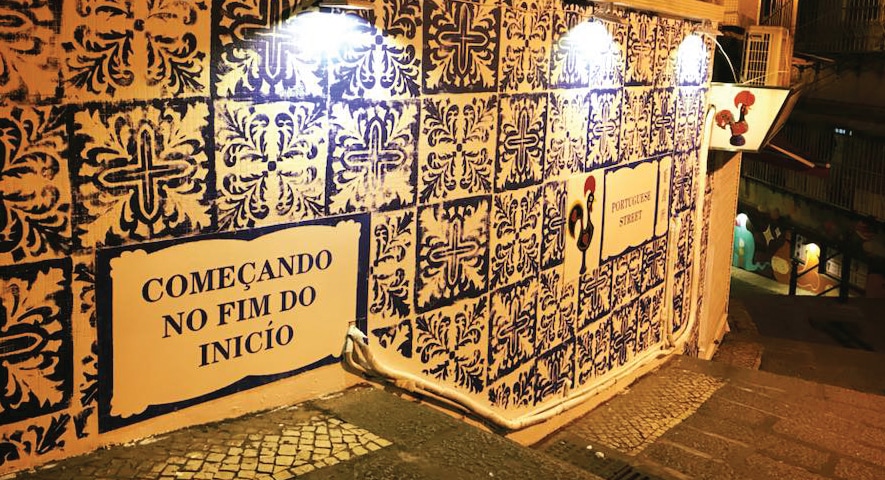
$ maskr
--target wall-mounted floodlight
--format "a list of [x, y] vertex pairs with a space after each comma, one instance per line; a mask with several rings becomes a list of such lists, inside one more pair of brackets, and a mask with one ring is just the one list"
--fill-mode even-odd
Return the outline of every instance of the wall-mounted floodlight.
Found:
[[626, 25], [625, 19], [617, 15], [614, 10], [612, 2], [599, 2], [594, 10], [592, 16], [596, 19], [604, 22], [622, 25]]
[[318, 3], [320, 7], [324, 7], [351, 10], [371, 10], [373, 7], [372, 2], [368, 0], [322, 0]]

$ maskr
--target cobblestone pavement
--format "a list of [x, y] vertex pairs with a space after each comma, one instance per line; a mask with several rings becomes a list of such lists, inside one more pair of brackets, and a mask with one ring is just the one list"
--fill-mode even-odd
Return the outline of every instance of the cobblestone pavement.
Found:
[[[539, 450], [579, 465], [596, 452], [620, 459], [663, 478], [682, 479], [750, 480], [761, 479], [817, 480], [821, 479], [872, 480], [885, 478], [885, 397], [724, 364], [680, 357], [635, 384], [626, 392], [536, 445]], [[711, 378], [722, 383], [709, 398], [697, 407], [681, 399], [689, 395], [671, 391], [697, 387], [675, 381], [684, 377]], [[650, 409], [646, 404], [655, 392], [668, 392], [656, 401], [656, 409], [672, 409], [675, 417], [682, 417], [687, 406], [696, 410], [676, 425], [671, 420], [637, 421]], [[641, 449], [619, 446], [612, 438], [641, 438], [646, 445]], [[611, 417], [627, 419], [616, 426], [611, 425]], [[615, 432], [604, 435], [598, 434], [603, 425]], [[562, 445], [577, 446], [564, 456]]]
[[329, 479], [522, 479], [527, 478], [550, 479], [600, 480], [596, 476], [536, 451], [525, 448], [501, 436], [478, 429], [439, 411], [373, 387], [357, 387], [334, 397], [218, 423], [189, 428], [127, 446], [118, 446], [64, 461], [50, 467], [9, 477], [18, 480], [161, 480], [198, 479], [238, 480]]

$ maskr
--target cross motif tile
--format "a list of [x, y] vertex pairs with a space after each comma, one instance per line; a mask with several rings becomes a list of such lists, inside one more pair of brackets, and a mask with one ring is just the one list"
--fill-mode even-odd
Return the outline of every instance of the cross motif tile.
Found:
[[580, 326], [583, 327], [600, 319], [612, 311], [612, 262], [604, 262], [596, 270], [580, 276], [579, 304], [580, 308], [578, 313]]
[[629, 32], [627, 38], [626, 76], [624, 84], [633, 85], [652, 85], [655, 73], [654, 69], [657, 56], [656, 39], [658, 18], [644, 12], [630, 12], [628, 16], [629, 24]]
[[73, 175], [78, 223], [78, 240], [82, 246], [111, 245], [166, 237], [205, 229], [211, 226], [209, 189], [207, 183], [209, 164], [204, 144], [209, 114], [207, 104], [198, 102], [175, 102], [166, 104], [123, 107], [89, 107], [77, 112], [74, 117], [76, 140], [74, 151], [77, 161]]
[[591, 171], [617, 163], [620, 145], [621, 127], [621, 118], [623, 95], [622, 90], [595, 90], [590, 93], [590, 113], [588, 127], [588, 150], [585, 165], [585, 171]]
[[672, 152], [674, 148], [674, 132], [676, 124], [675, 112], [676, 110], [676, 103], [674, 94], [672, 89], [655, 89], [653, 92], [653, 106], [651, 126], [651, 131], [650, 154], [655, 155], [663, 154]]
[[68, 138], [66, 130], [67, 116], [64, 109], [59, 107], [9, 108], [0, 106], [0, 218], [0, 262], [7, 264], [28, 260], [52, 258], [67, 255], [71, 250], [71, 190], [66, 153]]
[[240, 229], [312, 219], [325, 213], [325, 187], [327, 147], [327, 123], [323, 102], [279, 102], [264, 104], [255, 104], [243, 102], [218, 101], [215, 114], [218, 206], [218, 223], [220, 229]]
[[540, 280], [540, 290], [538, 307], [539, 311], [536, 335], [536, 350], [539, 354], [543, 354], [569, 341], [574, 338], [574, 330], [577, 323], [577, 286], [575, 282], [565, 282], [560, 269], [555, 268], [541, 273]]
[[424, 36], [426, 43], [423, 53], [424, 74], [423, 81], [424, 93], [455, 92], [471, 92], [494, 91], [498, 89], [498, 51], [500, 20], [500, 9], [496, 6], [467, 2], [450, 2], [442, 0], [427, 0], [424, 5]]
[[653, 110], [653, 90], [649, 87], [625, 87], [624, 92], [624, 97], [620, 138], [621, 158], [621, 163], [632, 163], [646, 158], [650, 155], [651, 129]]
[[130, 99], [176, 98], [208, 94], [209, 74], [210, 15], [207, 3], [176, 0], [157, 2], [133, 2], [126, 0], [80, 0], [66, 12], [65, 50], [67, 54], [63, 69], [66, 97], [87, 100], [101, 100], [109, 98]]
[[489, 263], [489, 215], [490, 205], [487, 197], [474, 197], [418, 209], [418, 245], [416, 283], [416, 304], [419, 314], [454, 302], [459, 299], [479, 296], [487, 290]]
[[[221, 97], [304, 98], [324, 95], [327, 82], [326, 61], [323, 49], [317, 48], [311, 35], [314, 30], [305, 26], [310, 21], [316, 22], [320, 19], [299, 15], [305, 8], [293, 0], [223, 0], [215, 4], [217, 23], [214, 27], [213, 35], [216, 39], [212, 52], [214, 94]], [[338, 20], [342, 30], [347, 31], [360, 25], [358, 21], [343, 16]]]
[[541, 237], [541, 196], [540, 188], [534, 187], [513, 192], [495, 195], [492, 202], [490, 272], [491, 289], [496, 289], [501, 286], [511, 284], [522, 279], [535, 276], [539, 270]]
[[421, 139], [419, 145], [419, 201], [423, 203], [491, 193], [492, 189], [497, 128], [497, 98], [490, 94], [456, 94], [439, 98], [433, 97], [423, 100]]
[[575, 368], [574, 353], [575, 347], [573, 341], [560, 346], [537, 359], [537, 373], [535, 389], [535, 405], [540, 404], [544, 402], [565, 397], [574, 387]]
[[564, 257], [566, 216], [565, 212], [566, 194], [565, 184], [561, 182], [549, 182], [544, 185], [543, 212], [541, 256], [541, 266], [545, 269], [562, 264]]
[[542, 166], [545, 150], [546, 120], [547, 99], [545, 94], [528, 94], [501, 97], [497, 158], [496, 191], [512, 190], [536, 184], [541, 180]]
[[333, 103], [330, 116], [331, 122], [328, 191], [330, 214], [396, 209], [414, 205], [416, 193], [415, 189], [418, 128], [418, 104], [414, 102], [363, 102]]

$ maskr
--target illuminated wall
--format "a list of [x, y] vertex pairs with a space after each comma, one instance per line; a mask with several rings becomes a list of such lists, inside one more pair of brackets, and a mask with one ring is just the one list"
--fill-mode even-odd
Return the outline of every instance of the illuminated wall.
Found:
[[[623, 10], [625, 25], [590, 23], [592, 8], [543, 1], [467, 2], [401, 0], [379, 3], [371, 13], [297, 12], [288, 0], [200, 1], [34, 0], [4, 2], [0, 41], [0, 162], [0, 306], [0, 473], [194, 423], [285, 403], [293, 398], [266, 394], [278, 381], [303, 378], [325, 361], [253, 383], [238, 382], [118, 422], [109, 403], [123, 379], [111, 384], [111, 362], [127, 354], [111, 341], [124, 325], [140, 325], [144, 311], [110, 306], [123, 287], [108, 271], [117, 257], [132, 260], [139, 253], [190, 244], [223, 264], [228, 253], [207, 243], [302, 231], [293, 224], [331, 225], [344, 220], [362, 229], [341, 248], [353, 251], [359, 303], [353, 316], [383, 361], [464, 392], [513, 416], [612, 375], [686, 327], [690, 318], [696, 237], [700, 133], [706, 100], [709, 48], [692, 31], [693, 23]], [[595, 177], [595, 204], [569, 233], [568, 214], [587, 200], [586, 176]], [[173, 396], [196, 379], [173, 377], [161, 387]], [[335, 364], [316, 370], [344, 387], [348, 380]], [[599, 219], [583, 248], [574, 247], [591, 219]], [[619, 200], [619, 191], [636, 182], [649, 188]], [[138, 360], [147, 371], [173, 350]], [[591, 267], [580, 273], [574, 266], [589, 256]], [[303, 241], [335, 242], [336, 235]]]

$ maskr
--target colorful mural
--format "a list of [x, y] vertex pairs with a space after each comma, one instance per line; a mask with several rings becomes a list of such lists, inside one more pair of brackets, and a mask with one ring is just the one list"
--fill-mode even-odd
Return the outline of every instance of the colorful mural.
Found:
[[[364, 328], [380, 360], [466, 394], [511, 416], [540, 407], [622, 369], [642, 354], [661, 347], [669, 334], [685, 332], [693, 307], [697, 212], [701, 136], [712, 50], [694, 33], [695, 23], [621, 8], [623, 24], [594, 21], [593, 7], [544, 2], [376, 1], [371, 11], [328, 10], [292, 0], [239, 0], [136, 2], [117, 0], [8, 1], [0, 10], [19, 20], [0, 40], [0, 302], [0, 474], [97, 448], [112, 429], [139, 422], [138, 436], [174, 426], [154, 426], [166, 414], [250, 389], [341, 359], [323, 354], [270, 371], [243, 369], [223, 381], [193, 382], [188, 392], [158, 391], [134, 399], [132, 372], [114, 356], [124, 345], [113, 329], [140, 324], [148, 309], [122, 308], [124, 281], [111, 274], [113, 262], [138, 267], [134, 259], [148, 251], [184, 269], [162, 253], [182, 248], [193, 262], [231, 258], [239, 252], [202, 248], [227, 239], [258, 239], [291, 230], [293, 237], [262, 249], [263, 254], [295, 241], [305, 249], [321, 247], [296, 233], [349, 220], [361, 225], [353, 243], [356, 309], [349, 320]], [[570, 226], [575, 184], [586, 211]], [[149, 402], [113, 408], [113, 397]], [[587, 174], [594, 177], [592, 210], [588, 203]], [[242, 290], [233, 298], [211, 297], [216, 305], [246, 297]], [[586, 232], [586, 264], [581, 268], [580, 240]], [[187, 330], [186, 316], [165, 325]], [[240, 382], [247, 375], [265, 375], [261, 381]], [[197, 364], [205, 341], [195, 339]], [[227, 351], [226, 363], [243, 360]], [[199, 418], [221, 418], [214, 410]]]

